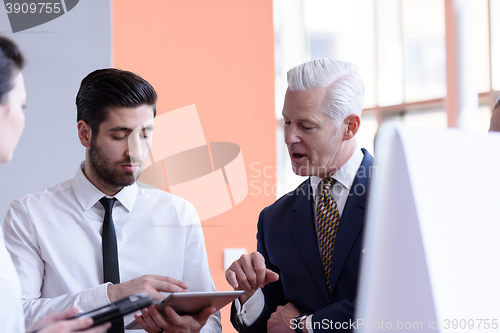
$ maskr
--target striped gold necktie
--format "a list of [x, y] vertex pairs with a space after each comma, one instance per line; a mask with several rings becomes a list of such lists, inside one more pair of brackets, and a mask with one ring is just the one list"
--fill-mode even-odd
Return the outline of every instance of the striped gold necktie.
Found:
[[336, 203], [331, 193], [331, 189], [335, 181], [333, 178], [327, 178], [322, 180], [319, 186], [319, 194], [316, 211], [316, 226], [317, 228], [323, 268], [328, 291], [330, 294], [330, 283], [331, 269], [332, 253], [334, 248], [336, 235], [340, 218]]

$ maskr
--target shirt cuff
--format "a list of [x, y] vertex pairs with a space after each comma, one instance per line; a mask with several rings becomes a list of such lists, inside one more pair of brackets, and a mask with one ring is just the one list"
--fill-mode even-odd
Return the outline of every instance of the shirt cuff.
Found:
[[107, 289], [108, 285], [113, 284], [108, 282], [100, 285], [96, 287], [85, 290], [80, 293], [80, 299], [77, 305], [80, 307], [80, 311], [85, 312], [90, 311], [103, 306], [110, 304], [110, 302], [107, 293]]
[[312, 330], [313, 324], [312, 319], [313, 315], [312, 314], [308, 316], [307, 316], [305, 320], [305, 326], [307, 330], [308, 333], [314, 333], [313, 328]]
[[252, 325], [257, 319], [260, 315], [264, 307], [265, 303], [265, 299], [261, 289], [258, 289], [242, 306], [238, 298], [235, 301], [235, 307], [237, 316], [239, 321], [247, 326]]

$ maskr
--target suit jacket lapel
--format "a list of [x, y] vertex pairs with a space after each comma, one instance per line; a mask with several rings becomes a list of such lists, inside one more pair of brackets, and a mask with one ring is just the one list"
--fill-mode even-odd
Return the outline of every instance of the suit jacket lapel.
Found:
[[312, 192], [309, 179], [297, 189], [297, 199], [292, 207], [292, 211], [286, 222], [289, 228], [306, 267], [314, 278], [321, 294], [326, 298], [324, 300], [328, 305], [329, 299], [319, 252], [315, 227]]
[[349, 197], [344, 208], [341, 219], [339, 223], [339, 229], [336, 238], [331, 267], [331, 291], [333, 291], [347, 257], [355, 241], [363, 226], [365, 217], [365, 207], [367, 199], [367, 194], [369, 183], [369, 170], [374, 158], [363, 149], [364, 157], [350, 190]]

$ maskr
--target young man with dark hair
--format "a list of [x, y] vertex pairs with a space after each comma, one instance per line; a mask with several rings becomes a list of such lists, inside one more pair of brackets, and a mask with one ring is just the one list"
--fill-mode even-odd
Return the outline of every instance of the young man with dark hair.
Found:
[[[78, 134], [80, 142], [86, 149], [86, 157], [73, 179], [13, 201], [6, 216], [4, 227], [7, 246], [11, 253], [21, 281], [23, 305], [27, 324], [47, 314], [77, 305], [83, 311], [88, 311], [138, 292], [152, 294], [157, 301], [165, 297], [160, 292], [211, 291], [215, 289], [209, 269], [200, 220], [193, 206], [185, 200], [163, 191], [138, 187], [135, 182], [143, 167], [150, 147], [156, 109], [157, 96], [152, 86], [142, 78], [130, 72], [114, 69], [92, 71], [82, 82], [76, 100], [78, 115]], [[215, 312], [213, 307], [207, 307], [199, 315], [180, 316], [171, 309], [167, 309], [168, 320], [162, 320], [155, 308], [151, 307], [136, 318], [147, 332], [198, 332], [221, 332], [220, 314]], [[123, 326], [134, 318], [130, 315], [122, 322], [114, 323], [111, 332], [123, 332]]]

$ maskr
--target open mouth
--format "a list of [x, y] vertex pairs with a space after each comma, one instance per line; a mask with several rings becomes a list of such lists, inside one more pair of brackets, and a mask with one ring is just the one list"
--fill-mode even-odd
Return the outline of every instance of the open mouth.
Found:
[[293, 152], [292, 157], [298, 159], [302, 158], [306, 156], [305, 154], [298, 153], [294, 153]]

